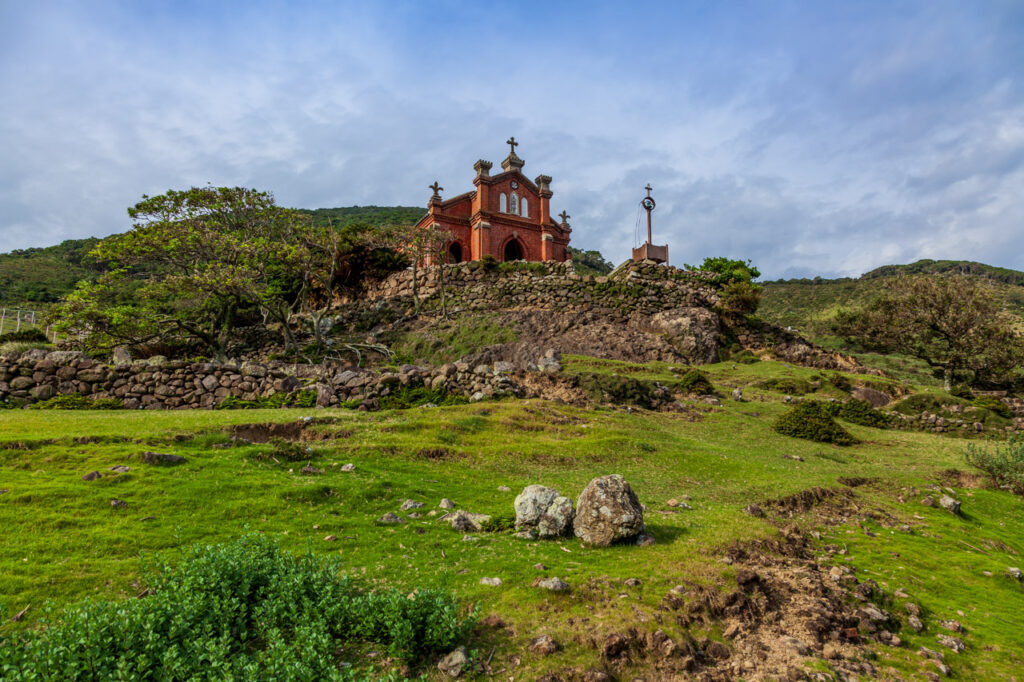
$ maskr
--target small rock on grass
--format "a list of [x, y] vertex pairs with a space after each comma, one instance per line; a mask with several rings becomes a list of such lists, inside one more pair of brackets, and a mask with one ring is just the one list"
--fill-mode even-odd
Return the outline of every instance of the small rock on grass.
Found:
[[115, 465], [111, 467], [110, 466], [109, 470], [117, 473], [126, 473], [130, 471], [130, 467], [125, 465]]
[[1011, 567], [1007, 569], [1007, 575], [1019, 581], [1024, 581], [1024, 573], [1022, 573], [1021, 569], [1017, 567]]
[[452, 678], [457, 678], [461, 676], [468, 661], [466, 650], [464, 646], [460, 646], [448, 654], [439, 661], [437, 665], [438, 670]]
[[743, 512], [753, 517], [762, 518], [766, 515], [759, 505], [755, 504], [750, 504], [743, 508]]
[[377, 523], [392, 524], [396, 524], [405, 523], [405, 520], [398, 516], [392, 512], [388, 512], [382, 516], [377, 519]]
[[963, 631], [962, 625], [959, 621], [950, 619], [952, 620], [940, 620], [939, 623], [940, 626], [949, 631], [958, 633]]
[[538, 579], [533, 583], [537, 587], [557, 592], [561, 592], [569, 590], [570, 588], [569, 584], [557, 577], [554, 577], [546, 579]]
[[348, 464], [343, 465], [340, 467], [340, 471], [345, 472], [351, 472], [355, 470], [355, 465], [351, 463], [346, 463]]
[[328, 535], [323, 538], [324, 541], [328, 542], [332, 542], [338, 540], [337, 536], [333, 535]]
[[957, 515], [960, 513], [961, 506], [961, 502], [947, 495], [943, 495], [939, 500], [939, 505], [948, 511], [952, 514]]
[[447, 498], [443, 498], [438, 506], [444, 509], [455, 509], [456, 505], [451, 500]]
[[553, 638], [549, 635], [541, 635], [531, 640], [528, 647], [530, 651], [543, 656], [549, 655], [555, 653], [561, 649], [561, 645]]
[[910, 615], [907, 620], [908, 624], [914, 631], [919, 633], [924, 630], [924, 625], [922, 621], [919, 617], [915, 615]]
[[480, 584], [496, 587], [501, 586], [503, 582], [501, 578], [495, 577], [484, 577], [480, 579]]
[[642, 584], [640, 580], [635, 578], [629, 578], [624, 581], [624, 585], [631, 587], [637, 587]]
[[162, 466], [183, 464], [187, 461], [185, 457], [178, 455], [146, 451], [141, 453], [140, 457], [142, 461], [148, 464], [158, 465]]
[[536, 570], [542, 571], [547, 570], [547, 566], [542, 563], [537, 563], [532, 567]]
[[300, 473], [306, 475], [317, 475], [323, 473], [319, 468], [315, 467], [310, 464], [308, 464], [300, 469]]
[[503, 485], [498, 487], [498, 491], [501, 492], [511, 492], [511, 488]]
[[940, 644], [957, 652], [962, 652], [965, 648], [965, 644], [961, 639], [947, 635], [941, 634], [936, 636]]
[[92, 471], [82, 476], [82, 481], [92, 481], [101, 478], [101, 474], [97, 471]]
[[112, 508], [125, 508], [129, 505], [125, 501], [114, 498], [116, 499], [111, 499], [109, 503]]
[[400, 510], [405, 511], [418, 508], [424, 507], [426, 505], [424, 503], [415, 501], [411, 499], [407, 499], [401, 504]]

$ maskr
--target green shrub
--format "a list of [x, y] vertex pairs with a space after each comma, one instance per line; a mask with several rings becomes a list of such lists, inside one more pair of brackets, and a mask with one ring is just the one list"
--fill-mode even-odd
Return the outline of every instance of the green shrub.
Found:
[[851, 389], [851, 383], [848, 377], [837, 372], [827, 375], [827, 381], [834, 387], [844, 392], [849, 392]]
[[741, 364], [753, 364], [759, 362], [760, 358], [748, 349], [745, 349], [737, 354], [732, 356], [732, 361]]
[[388, 396], [383, 396], [379, 399], [381, 409], [407, 409], [431, 403], [438, 406], [449, 406], [469, 403], [465, 396], [453, 393], [446, 393], [440, 389], [435, 390], [424, 386], [412, 386], [406, 385], [392, 389]]
[[11, 342], [20, 342], [41, 343], [48, 344], [49, 340], [45, 333], [37, 327], [33, 327], [22, 330], [0, 334], [0, 344]]
[[86, 601], [64, 610], [57, 618], [46, 618], [40, 628], [0, 638], [0, 669], [4, 680], [149, 680], [224, 679], [351, 680], [372, 677], [343, 666], [347, 655], [363, 666], [360, 647], [383, 646], [391, 656], [414, 664], [448, 651], [467, 638], [476, 622], [475, 612], [463, 618], [453, 594], [437, 589], [418, 589], [412, 598], [392, 588], [372, 592], [341, 574], [339, 559], [312, 554], [290, 555], [267, 538], [251, 535], [227, 544], [194, 547], [176, 567], [158, 559], [145, 572], [145, 581], [153, 592], [145, 598], [120, 601]]
[[762, 286], [746, 281], [739, 281], [726, 284], [721, 291], [720, 298], [722, 308], [730, 312], [746, 315], [750, 315], [757, 311], [762, 290]]
[[15, 353], [23, 353], [30, 350], [41, 349], [51, 350], [53, 346], [47, 343], [42, 342], [24, 341], [8, 341], [0, 344], [0, 355]]
[[840, 404], [837, 417], [851, 423], [877, 428], [889, 428], [892, 423], [892, 417], [887, 414], [876, 409], [868, 402], [863, 400], [852, 399]]
[[515, 517], [511, 515], [497, 515], [491, 517], [481, 523], [481, 530], [484, 532], [495, 533], [506, 532], [514, 529], [515, 521]]
[[976, 407], [987, 409], [1004, 418], [1009, 419], [1013, 416], [1011, 409], [1007, 405], [997, 398], [990, 396], [981, 396], [973, 400], [971, 404]]
[[926, 411], [939, 414], [944, 412], [948, 413], [948, 407], [955, 405], [969, 406], [970, 402], [953, 396], [932, 394], [914, 394], [896, 403], [892, 409], [908, 416], [922, 413]]
[[799, 396], [814, 392], [814, 388], [807, 380], [792, 378], [775, 378], [765, 380], [756, 384], [757, 387], [790, 395]]
[[1024, 494], [1024, 436], [1018, 435], [1013, 435], [1004, 441], [993, 441], [987, 446], [972, 444], [968, 445], [965, 452], [965, 457], [968, 463], [986, 472], [997, 486], [1009, 489], [1018, 494]]
[[680, 389], [688, 393], [693, 393], [701, 395], [713, 394], [715, 390], [713, 385], [706, 374], [696, 369], [688, 369], [679, 379], [676, 385]]
[[950, 394], [956, 397], [967, 400], [973, 400], [974, 398], [973, 392], [968, 384], [962, 383], [951, 387]]
[[858, 442], [855, 438], [836, 423], [829, 413], [830, 408], [818, 401], [806, 401], [796, 405], [788, 412], [780, 416], [773, 425], [774, 430], [784, 435], [820, 442], [832, 443], [839, 445], [850, 445]]
[[28, 405], [29, 409], [45, 410], [49, 409], [56, 410], [103, 410], [120, 409], [124, 406], [121, 400], [110, 398], [95, 399], [79, 394], [68, 394], [58, 396]]
[[315, 389], [308, 389], [292, 393], [278, 392], [266, 397], [261, 396], [253, 400], [244, 400], [231, 395], [227, 397], [214, 407], [219, 410], [240, 409], [273, 409], [291, 407], [302, 407], [307, 408], [316, 406], [317, 393]]

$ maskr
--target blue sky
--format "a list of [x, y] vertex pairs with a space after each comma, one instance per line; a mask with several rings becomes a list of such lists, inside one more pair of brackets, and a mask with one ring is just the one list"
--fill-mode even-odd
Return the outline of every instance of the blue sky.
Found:
[[1024, 2], [590, 2], [494, 3], [472, 2], [19, 2], [0, 0], [0, 251], [128, 230], [126, 208], [144, 195], [209, 183], [270, 189], [282, 205], [313, 208], [355, 205], [425, 205], [435, 178], [452, 195], [471, 189], [472, 164], [481, 157], [499, 163], [515, 134], [528, 176], [551, 174], [554, 212], [569, 211], [575, 246], [598, 249], [616, 263], [628, 256], [645, 183], [656, 188], [655, 242], [669, 242], [673, 263], [696, 262], [710, 254], [752, 259], [767, 277], [856, 275], [879, 265], [928, 258], [971, 259], [1024, 270]]

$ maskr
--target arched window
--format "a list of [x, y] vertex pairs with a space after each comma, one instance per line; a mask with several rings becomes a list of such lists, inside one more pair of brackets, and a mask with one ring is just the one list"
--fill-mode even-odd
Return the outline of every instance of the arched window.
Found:
[[462, 262], [463, 258], [461, 245], [457, 242], [453, 242], [449, 245], [448, 252], [448, 262], [453, 264]]
[[510, 202], [509, 211], [510, 213], [518, 215], [519, 211], [518, 201], [519, 199], [517, 194], [513, 192], [510, 197]]
[[524, 251], [522, 246], [517, 239], [513, 238], [507, 242], [504, 249], [503, 258], [504, 261], [511, 261], [524, 260]]
[[507, 205], [507, 198], [506, 194], [502, 193], [499, 196], [499, 212], [505, 213], [508, 212]]
[[528, 202], [526, 197], [523, 197], [521, 201], [521, 216], [525, 218], [529, 218], [528, 211]]

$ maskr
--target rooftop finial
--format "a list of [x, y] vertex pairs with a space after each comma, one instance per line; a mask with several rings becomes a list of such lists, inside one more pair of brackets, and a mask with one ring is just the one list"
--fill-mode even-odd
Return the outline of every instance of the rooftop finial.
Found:
[[440, 199], [440, 191], [443, 191], [444, 188], [439, 186], [439, 183], [435, 180], [433, 184], [428, 186], [433, 192], [432, 199]]
[[506, 143], [510, 145], [510, 154], [515, 155], [515, 147], [521, 144], [516, 141], [513, 135]]
[[571, 216], [564, 210], [559, 214], [558, 214], [562, 221], [561, 221], [563, 225], [567, 225], [568, 224], [568, 220]]

